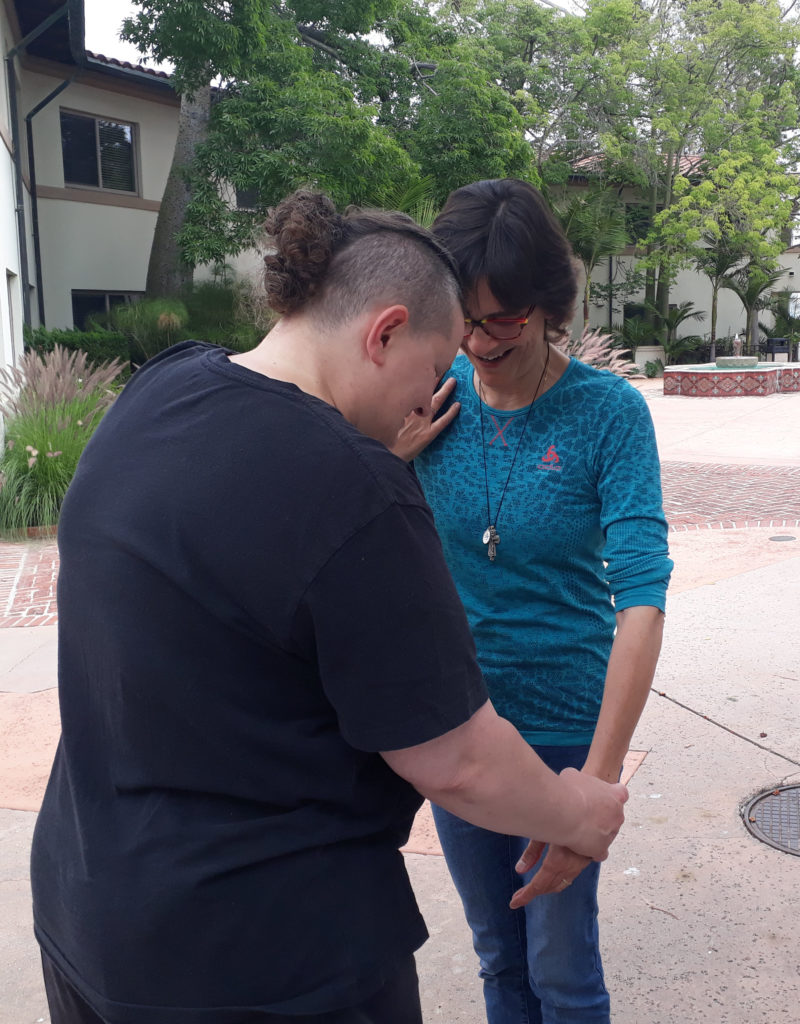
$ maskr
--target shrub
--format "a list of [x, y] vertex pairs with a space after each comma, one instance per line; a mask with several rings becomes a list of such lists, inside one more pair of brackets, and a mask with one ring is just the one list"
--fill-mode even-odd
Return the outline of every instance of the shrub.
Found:
[[108, 363], [117, 360], [128, 363], [130, 359], [128, 340], [124, 334], [98, 327], [88, 331], [38, 328], [34, 330], [27, 329], [25, 333], [25, 347], [40, 354], [52, 352], [57, 344], [69, 351], [84, 351], [93, 364]]
[[623, 377], [637, 376], [642, 373], [636, 363], [630, 360], [628, 350], [620, 348], [612, 335], [593, 329], [585, 328], [579, 338], [569, 338], [559, 346], [565, 353], [599, 369], [604, 369]]
[[647, 361], [644, 368], [645, 376], [648, 378], [654, 378], [663, 376], [664, 365], [660, 359], [652, 361]]
[[186, 330], [189, 318], [187, 307], [182, 301], [175, 299], [144, 299], [137, 302], [113, 307], [110, 314], [111, 325], [126, 337], [129, 343], [131, 363], [135, 366], [140, 365], [163, 350], [191, 336]]
[[260, 323], [258, 313], [252, 302], [249, 282], [230, 284], [208, 281], [198, 283], [186, 294], [184, 299], [188, 313], [188, 329], [192, 338], [213, 343], [238, 351], [247, 351], [256, 345], [267, 332], [268, 327]]
[[0, 412], [5, 422], [4, 441], [0, 464], [0, 530], [13, 533], [31, 527], [55, 525], [63, 499], [84, 448], [114, 396], [110, 387], [123, 366], [118, 362], [98, 367], [92, 366], [85, 352], [68, 351], [57, 344], [52, 352], [41, 355], [31, 351], [24, 355], [18, 368], [0, 370]]

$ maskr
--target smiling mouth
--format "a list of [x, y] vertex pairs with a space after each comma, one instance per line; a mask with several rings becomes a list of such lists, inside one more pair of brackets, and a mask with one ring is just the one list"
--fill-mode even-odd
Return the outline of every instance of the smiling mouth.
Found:
[[471, 354], [481, 363], [487, 365], [496, 365], [501, 362], [513, 351], [513, 346], [499, 354], [490, 357], [488, 356], [479, 356], [472, 352]]

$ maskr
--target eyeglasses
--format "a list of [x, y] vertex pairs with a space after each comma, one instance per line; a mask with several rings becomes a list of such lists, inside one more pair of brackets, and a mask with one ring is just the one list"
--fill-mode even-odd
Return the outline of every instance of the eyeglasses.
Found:
[[529, 307], [524, 317], [514, 317], [492, 316], [477, 320], [468, 317], [464, 317], [465, 325], [464, 338], [471, 337], [476, 327], [480, 327], [487, 336], [495, 340], [514, 340], [519, 337], [527, 324], [533, 311], [536, 307], [535, 303]]

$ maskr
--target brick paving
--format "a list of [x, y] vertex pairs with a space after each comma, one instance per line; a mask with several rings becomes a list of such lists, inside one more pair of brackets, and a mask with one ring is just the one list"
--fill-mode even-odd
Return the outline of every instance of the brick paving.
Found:
[[800, 529], [800, 467], [788, 466], [719, 465], [698, 463], [664, 462], [662, 468], [665, 513], [672, 531], [716, 529], [739, 529], [751, 527], [769, 527], [777, 529]]
[[10, 627], [50, 625], [57, 621], [56, 600], [56, 585], [58, 570], [58, 555], [56, 543], [52, 542], [0, 543], [0, 628]]
[[[662, 464], [665, 510], [671, 530], [741, 529], [751, 527], [770, 527], [776, 529], [800, 529], [800, 467], [748, 466], [666, 462]], [[57, 620], [56, 599], [58, 556], [55, 541], [38, 541], [25, 543], [0, 543], [0, 628], [54, 624]]]

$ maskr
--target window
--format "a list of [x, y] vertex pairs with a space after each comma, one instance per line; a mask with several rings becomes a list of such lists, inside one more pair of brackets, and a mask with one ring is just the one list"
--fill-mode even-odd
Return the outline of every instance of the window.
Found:
[[72, 290], [72, 309], [74, 326], [78, 329], [86, 330], [91, 328], [91, 321], [104, 318], [113, 306], [132, 302], [142, 297], [144, 293], [136, 292], [105, 293], [107, 292]]
[[134, 129], [132, 125], [61, 110], [61, 135], [65, 183], [69, 185], [127, 192], [137, 192], [134, 147]]
[[256, 188], [235, 188], [236, 202], [236, 208], [239, 210], [247, 210], [252, 211], [258, 209], [259, 199], [259, 190]]
[[642, 303], [624, 303], [623, 321], [626, 322], [637, 320], [644, 321], [647, 317], [647, 307]]

